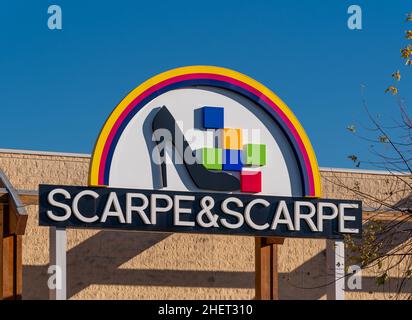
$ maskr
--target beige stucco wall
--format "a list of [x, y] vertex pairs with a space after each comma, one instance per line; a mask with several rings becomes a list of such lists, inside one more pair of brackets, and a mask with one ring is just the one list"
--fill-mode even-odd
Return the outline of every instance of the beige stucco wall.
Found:
[[[171, 234], [75, 230], [68, 230], [68, 296], [73, 299], [254, 299], [254, 238], [244, 237]], [[281, 299], [325, 299], [326, 263], [325, 240], [287, 239], [280, 248], [279, 261]], [[90, 158], [84, 156], [24, 154], [18, 152], [2, 151], [0, 155], [0, 167], [7, 175], [16, 189], [36, 190], [40, 183], [78, 185], [86, 185]], [[48, 228], [38, 226], [37, 206], [28, 206], [29, 220], [23, 242], [23, 284], [23, 299], [48, 299], [47, 283], [48, 251], [49, 247]], [[366, 192], [382, 194], [399, 182], [391, 180], [384, 174], [357, 173], [322, 170], [323, 197], [332, 198], [354, 198], [353, 193], [335, 184], [351, 185]], [[347, 299], [384, 299], [391, 295], [390, 288], [382, 289], [374, 285], [373, 272], [363, 271], [363, 289], [355, 292], [348, 291], [346, 295]], [[403, 196], [396, 193], [393, 198]]]

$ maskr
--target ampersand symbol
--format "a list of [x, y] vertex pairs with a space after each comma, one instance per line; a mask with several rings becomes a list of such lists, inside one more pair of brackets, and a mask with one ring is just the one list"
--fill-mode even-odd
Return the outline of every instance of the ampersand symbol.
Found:
[[[208, 228], [213, 226], [214, 227], [219, 227], [218, 222], [217, 224], [218, 215], [212, 213], [211, 210], [214, 206], [215, 202], [213, 198], [209, 196], [204, 196], [206, 197], [203, 197], [200, 203], [202, 209], [198, 214], [196, 218], [198, 224], [202, 227]], [[205, 214], [209, 222], [204, 222], [203, 217]]]

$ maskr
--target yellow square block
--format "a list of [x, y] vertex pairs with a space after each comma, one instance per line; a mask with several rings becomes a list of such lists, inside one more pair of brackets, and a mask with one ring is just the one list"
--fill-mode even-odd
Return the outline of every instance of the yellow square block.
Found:
[[224, 128], [223, 133], [223, 144], [224, 144], [223, 148], [226, 149], [238, 150], [242, 149], [242, 130], [240, 129]]

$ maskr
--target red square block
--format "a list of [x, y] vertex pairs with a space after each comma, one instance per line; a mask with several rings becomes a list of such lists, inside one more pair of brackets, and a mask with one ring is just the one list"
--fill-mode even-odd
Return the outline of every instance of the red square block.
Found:
[[241, 176], [241, 191], [243, 192], [256, 193], [261, 192], [261, 179], [262, 181], [261, 172], [259, 171], [242, 171]]

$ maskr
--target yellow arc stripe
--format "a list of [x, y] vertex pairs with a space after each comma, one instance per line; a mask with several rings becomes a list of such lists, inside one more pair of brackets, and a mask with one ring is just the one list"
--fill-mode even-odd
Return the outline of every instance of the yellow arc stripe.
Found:
[[308, 137], [302, 126], [296, 117], [288, 107], [278, 96], [265, 86], [253, 79], [241, 73], [226, 68], [211, 66], [188, 66], [170, 70], [157, 75], [144, 82], [129, 93], [115, 108], [106, 121], [101, 130], [93, 151], [91, 162], [91, 167], [89, 173], [89, 185], [94, 186], [98, 185], [99, 168], [104, 146], [112, 128], [117, 120], [130, 103], [137, 97], [151, 87], [165, 80], [178, 76], [196, 73], [208, 73], [230, 77], [246, 84], [254, 88], [262, 93], [275, 103], [283, 112], [296, 129], [300, 137], [308, 155], [313, 175], [314, 181], [315, 197], [321, 197], [321, 179], [316, 157], [312, 146]]

